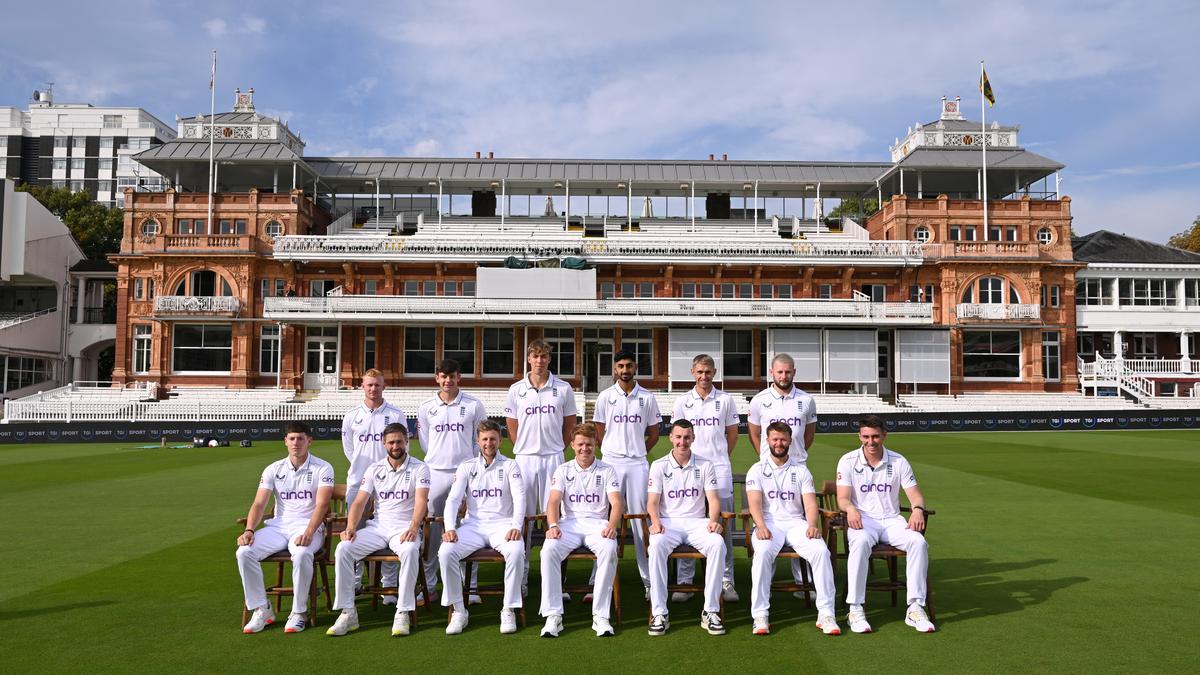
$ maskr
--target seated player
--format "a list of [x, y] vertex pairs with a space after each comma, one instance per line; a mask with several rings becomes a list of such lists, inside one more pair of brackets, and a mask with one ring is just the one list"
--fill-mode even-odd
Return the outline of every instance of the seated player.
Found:
[[596, 459], [596, 428], [592, 423], [576, 425], [572, 433], [573, 459], [559, 466], [551, 477], [548, 506], [546, 514], [548, 526], [541, 554], [542, 595], [540, 614], [546, 618], [546, 624], [541, 633], [542, 637], [557, 637], [563, 629], [562, 578], [562, 561], [577, 548], [584, 545], [596, 555], [593, 594], [593, 629], [599, 637], [612, 636], [614, 632], [609, 620], [613, 578], [616, 574], [618, 546], [616, 540], [622, 518], [621, 485], [613, 468]]
[[[908, 610], [904, 622], [920, 632], [932, 632], [936, 629], [925, 611], [928, 560], [927, 543], [922, 533], [925, 528], [925, 502], [910, 465], [904, 457], [884, 447], [887, 435], [883, 420], [876, 416], [865, 416], [859, 423], [861, 448], [845, 454], [837, 464], [837, 488], [839, 509], [846, 513], [849, 541], [847, 584], [848, 623], [855, 634], [872, 632], [863, 608], [869, 556], [875, 543], [884, 543], [905, 551]], [[900, 515], [899, 490], [904, 489], [912, 510], [907, 521]]]
[[[333, 609], [343, 612], [327, 631], [327, 635], [340, 636], [360, 628], [355, 603], [356, 564], [369, 554], [388, 547], [400, 558], [397, 585], [397, 608], [392, 629], [392, 636], [409, 635], [411, 628], [409, 612], [415, 610], [415, 586], [420, 564], [420, 532], [426, 514], [430, 484], [430, 471], [426, 464], [408, 454], [408, 429], [403, 423], [391, 423], [383, 429], [382, 438], [387, 457], [367, 467], [354, 501], [348, 510], [346, 527], [336, 551], [336, 593]], [[364, 528], [358, 528], [364, 512], [373, 498], [375, 507], [374, 517]]]
[[[289, 456], [267, 466], [262, 473], [255, 498], [246, 517], [246, 530], [236, 539], [239, 546], [236, 553], [247, 608], [254, 611], [243, 633], [258, 633], [276, 619], [266, 595], [261, 565], [263, 559], [285, 548], [291, 553], [293, 573], [293, 607], [285, 627], [285, 633], [301, 632], [305, 629], [314, 556], [324, 542], [324, 520], [334, 484], [332, 465], [308, 453], [312, 438], [310, 428], [302, 422], [293, 422], [286, 425], [284, 441]], [[260, 530], [255, 530], [273, 494], [275, 498], [275, 514]]]
[[[460, 634], [468, 622], [468, 613], [463, 601], [463, 559], [480, 548], [491, 547], [501, 553], [505, 559], [503, 608], [501, 612], [501, 634], [516, 633], [517, 627], [514, 610], [523, 606], [521, 587], [526, 563], [525, 550], [522, 534], [525, 517], [526, 496], [521, 471], [513, 460], [499, 454], [500, 426], [491, 420], [485, 420], [477, 426], [477, 439], [481, 454], [458, 467], [445, 506], [443, 543], [438, 554], [443, 582], [442, 605], [453, 608], [446, 634]], [[466, 518], [459, 524], [458, 513], [465, 498], [467, 511]]]
[[753, 634], [769, 635], [769, 615], [771, 584], [778, 552], [788, 544], [811, 565], [816, 590], [818, 615], [817, 626], [827, 635], [840, 635], [834, 614], [835, 592], [830, 552], [821, 534], [813, 477], [804, 464], [795, 461], [789, 454], [792, 438], [791, 426], [778, 420], [766, 427], [766, 443], [769, 455], [751, 467], [746, 476], [746, 492], [749, 510], [755, 526], [750, 542], [753, 550], [751, 567]]
[[651, 584], [652, 621], [648, 631], [651, 636], [663, 635], [669, 627], [667, 596], [668, 557], [680, 544], [689, 544], [705, 556], [704, 606], [701, 616], [701, 627], [714, 635], [725, 634], [725, 628], [719, 614], [725, 550], [717, 481], [712, 463], [692, 454], [691, 445], [694, 439], [693, 424], [685, 418], [672, 422], [670, 433], [671, 453], [651, 463], [648, 484], [647, 512], [650, 520], [648, 549]]

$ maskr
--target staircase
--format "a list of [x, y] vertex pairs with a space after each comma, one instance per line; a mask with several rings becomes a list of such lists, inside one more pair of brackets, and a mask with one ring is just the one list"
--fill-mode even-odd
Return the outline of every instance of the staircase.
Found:
[[1140, 403], [1144, 403], [1145, 399], [1152, 398], [1154, 390], [1150, 380], [1130, 370], [1119, 358], [1107, 359], [1097, 353], [1095, 362], [1085, 362], [1077, 356], [1077, 363], [1081, 390], [1085, 395], [1090, 386], [1094, 395], [1099, 388], [1115, 388], [1121, 395], [1126, 396]]

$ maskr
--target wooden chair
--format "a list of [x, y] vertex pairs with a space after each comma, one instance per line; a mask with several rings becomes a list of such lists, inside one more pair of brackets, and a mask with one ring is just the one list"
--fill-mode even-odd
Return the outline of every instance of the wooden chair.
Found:
[[[322, 545], [314, 555], [314, 577], [309, 589], [309, 597], [307, 617], [310, 626], [318, 625], [316, 609], [318, 595], [324, 593], [327, 608], [332, 608], [331, 586], [328, 579], [328, 567], [331, 556], [331, 543], [333, 536], [331, 532], [331, 520], [327, 514], [325, 525], [326, 532]], [[274, 584], [266, 587], [266, 596], [274, 599], [276, 613], [282, 612], [283, 597], [291, 597], [294, 593], [294, 588], [285, 583], [285, 569], [291, 562], [291, 552], [285, 547], [265, 558], [260, 563], [274, 563], [276, 567], [276, 576]], [[243, 606], [242, 617], [242, 625], [249, 621], [250, 610]], [[273, 509], [263, 514], [263, 520], [273, 517]], [[246, 517], [237, 519], [237, 523], [245, 526], [247, 522]]]
[[[499, 563], [502, 567], [505, 563], [505, 559], [500, 552], [489, 546], [485, 546], [472, 553], [462, 560], [465, 565], [464, 582], [469, 581], [472, 577], [473, 570], [476, 565], [488, 563]], [[503, 597], [505, 593], [503, 579], [499, 582], [492, 584], [479, 583], [473, 593], [482, 596], [496, 596]], [[526, 516], [522, 530], [522, 539], [528, 536], [531, 525], [545, 516], [540, 515]], [[428, 545], [429, 523], [444, 523], [444, 517], [431, 517], [426, 519], [425, 537]], [[526, 611], [523, 603], [521, 607], [516, 609], [522, 627], [527, 626]], [[448, 622], [453, 611], [453, 607], [447, 607], [447, 618]], [[469, 592], [464, 586], [464, 594]]]
[[[812, 596], [816, 591], [815, 583], [812, 579], [811, 568], [806, 560], [789, 545], [785, 543], [777, 555], [777, 559], [782, 558], [790, 560], [796, 559], [801, 561], [801, 582], [797, 584], [791, 575], [782, 580], [772, 580], [770, 587], [770, 592], [802, 592], [806, 609], [812, 609]], [[752, 543], [754, 523], [749, 511], [745, 510], [739, 514], [743, 522], [744, 544], [749, 559], [753, 559], [754, 553]], [[825, 534], [827, 529], [826, 520], [822, 515], [821, 522], [823, 538], [827, 538]]]
[[[884, 543], [876, 543], [869, 556], [868, 580], [866, 586], [866, 591], [882, 591], [891, 593], [891, 607], [897, 607], [899, 593], [907, 590], [907, 582], [898, 578], [898, 561], [906, 555], [903, 550]], [[848, 527], [845, 513], [838, 510], [832, 519], [828, 535], [828, 540], [835, 567], [838, 559], [846, 560], [849, 554]], [[822, 491], [823, 503], [829, 503], [830, 498], [836, 509], [836, 496], [837, 490], [835, 481], [825, 480]], [[927, 571], [926, 578], [926, 609], [931, 621], [936, 620], [933, 598], [934, 594]], [[871, 581], [870, 577], [873, 571], [874, 560], [882, 560], [887, 566], [887, 579]], [[928, 525], [935, 511], [926, 510], [926, 535], [928, 532]], [[844, 553], [838, 553], [836, 549], [838, 542], [837, 531], [841, 532], [841, 541]], [[911, 507], [900, 506], [902, 514], [911, 513]]]
[[[705, 564], [715, 564], [724, 565], [724, 560], [714, 561], [707, 561], [703, 553], [692, 546], [683, 543], [668, 555], [668, 576], [672, 568], [678, 568], [672, 562], [687, 559], [705, 561]], [[675, 583], [668, 583], [667, 593], [681, 592], [688, 593], [703, 593], [705, 589], [702, 577], [698, 573], [691, 584], [680, 584], [677, 577]], [[650, 535], [649, 528], [650, 519], [648, 514], [628, 514], [627, 518], [640, 520], [647, 546], [649, 548]], [[725, 527], [729, 528], [737, 514], [722, 512], [720, 517]], [[719, 594], [719, 615], [724, 623], [725, 615], [725, 606], [723, 594]], [[653, 621], [653, 609], [651, 605], [648, 610], [648, 624]]]
[[[567, 584], [567, 570], [568, 562], [574, 560], [587, 560], [595, 564], [596, 556], [590, 549], [582, 545], [569, 553], [562, 563], [562, 592], [589, 594], [593, 592], [593, 584]], [[631, 519], [629, 515], [625, 515], [622, 519], [621, 527], [617, 534], [618, 549], [617, 553], [618, 565], [618, 574], [614, 575], [613, 584], [613, 613], [616, 620], [612, 623], [614, 631], [619, 630], [622, 618], [620, 594], [619, 562], [623, 557], [627, 527]], [[633, 529], [629, 528], [630, 535]]]
[[[379, 599], [386, 596], [398, 596], [398, 586], [384, 586], [382, 580], [384, 563], [390, 562], [399, 564], [399, 557], [389, 548], [382, 548], [367, 555], [361, 561], [368, 567], [368, 584], [360, 588], [356, 595], [370, 595], [372, 602], [372, 610], [378, 609]], [[328, 529], [332, 536], [340, 535], [346, 528], [347, 517], [337, 516], [330, 519]], [[417, 572], [417, 581], [424, 594], [423, 607], [428, 611], [431, 605], [427, 584], [422, 566]], [[422, 536], [421, 552], [418, 558], [418, 565], [424, 560], [427, 537]], [[417, 626], [418, 614], [415, 610], [410, 612], [413, 628]], [[364, 520], [368, 516], [364, 513]]]

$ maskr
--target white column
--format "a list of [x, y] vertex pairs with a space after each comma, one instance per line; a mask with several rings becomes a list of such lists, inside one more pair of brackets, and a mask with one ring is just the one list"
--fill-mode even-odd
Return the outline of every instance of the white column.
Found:
[[1114, 357], [1119, 360], [1123, 358], [1123, 348], [1122, 331], [1113, 331], [1113, 341]]
[[1189, 352], [1189, 332], [1186, 330], [1181, 330], [1179, 334], [1179, 346], [1181, 366], [1181, 372], [1186, 373], [1191, 372], [1191, 356]]
[[75, 323], [79, 324], [83, 323], [85, 296], [85, 280], [82, 276], [76, 279], [76, 285], [77, 301]]

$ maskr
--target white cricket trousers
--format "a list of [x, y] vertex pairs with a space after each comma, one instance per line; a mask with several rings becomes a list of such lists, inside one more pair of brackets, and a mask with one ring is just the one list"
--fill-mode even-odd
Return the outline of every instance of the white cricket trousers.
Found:
[[[554, 472], [564, 461], [563, 451], [553, 454], [529, 455], [515, 455], [515, 460], [521, 472], [526, 494], [526, 516], [532, 516], [544, 513], [548, 502], [549, 488]], [[525, 559], [528, 560], [532, 545], [532, 529], [525, 535], [524, 546]], [[528, 585], [528, 566], [526, 565], [522, 572], [521, 585]]]
[[860, 606], [864, 601], [869, 554], [876, 543], [888, 544], [904, 551], [906, 565], [907, 601], [910, 605], [914, 603], [924, 606], [926, 599], [926, 580], [928, 568], [928, 549], [926, 540], [922, 534], [907, 528], [907, 521], [901, 516], [879, 520], [862, 515], [862, 529], [848, 529], [849, 548], [847, 566], [847, 604]]
[[[726, 550], [722, 579], [723, 582], [734, 583], [734, 548], [732, 542], [732, 536], [733, 528], [724, 523], [726, 527], [724, 535]], [[696, 561], [691, 559], [684, 559], [677, 562], [677, 578], [681, 584], [689, 584], [693, 582]], [[734, 512], [733, 497], [732, 494], [719, 497], [720, 507], [723, 512]]]
[[605, 537], [601, 534], [608, 521], [595, 518], [567, 518], [559, 521], [560, 539], [545, 539], [541, 552], [541, 603], [539, 614], [544, 617], [563, 614], [562, 591], [562, 562], [572, 552], [583, 545], [596, 555], [594, 570], [592, 614], [609, 619], [613, 580], [616, 574], [618, 549], [617, 540]]
[[[441, 517], [453, 482], [455, 470], [430, 469], [431, 483], [428, 499], [428, 514]], [[430, 550], [426, 551], [426, 557], [423, 563], [427, 587], [432, 591], [436, 588], [438, 581], [438, 569], [439, 565], [438, 554], [442, 542], [441, 538], [445, 528], [442, 523], [436, 522], [429, 525], [430, 531]], [[478, 567], [474, 567], [469, 588], [474, 589], [477, 585]]]
[[707, 530], [708, 518], [660, 518], [664, 531], [660, 534], [651, 534], [648, 542], [652, 615], [668, 615], [667, 600], [668, 557], [680, 544], [688, 544], [703, 554], [705, 558], [704, 612], [715, 612], [720, 609], [721, 581], [723, 569], [722, 563], [725, 552], [725, 543], [722, 535]]
[[[629, 459], [614, 458], [603, 460], [613, 468], [619, 479], [625, 514], [646, 514], [649, 465], [645, 458]], [[643, 586], [649, 586], [650, 580], [645, 534], [640, 522], [630, 521], [638, 570]]]
[[[416, 541], [406, 542], [399, 540], [406, 529], [389, 530], [371, 525], [356, 531], [356, 538], [352, 541], [341, 541], [336, 548], [335, 557], [336, 580], [335, 584], [336, 592], [333, 610], [349, 610], [355, 608], [355, 585], [359, 577], [355, 575], [355, 565], [366, 556], [382, 549], [390, 549], [400, 558], [397, 583], [397, 611], [415, 611], [415, 588], [420, 556], [420, 533]], [[384, 586], [390, 585], [385, 581]]]
[[523, 603], [521, 588], [523, 571], [526, 567], [525, 549], [521, 540], [511, 541], [506, 540], [506, 535], [513, 527], [509, 520], [483, 521], [468, 519], [456, 529], [457, 541], [453, 543], [443, 542], [438, 554], [443, 583], [442, 605], [448, 607], [452, 606], [459, 610], [463, 609], [463, 569], [462, 560], [475, 551], [489, 546], [501, 553], [505, 560], [504, 583], [504, 608], [520, 608]]
[[309, 593], [313, 575], [314, 555], [322, 546], [324, 539], [324, 527], [320, 528], [307, 546], [300, 546], [294, 543], [295, 538], [302, 534], [308, 528], [306, 524], [283, 528], [273, 525], [265, 526], [254, 533], [255, 538], [251, 545], [238, 547], [236, 557], [243, 586], [246, 608], [255, 610], [268, 604], [261, 565], [263, 559], [284, 549], [291, 553], [293, 598], [292, 613], [305, 614], [308, 609]]
[[[397, 585], [398, 566], [394, 563], [389, 562], [382, 565], [382, 583], [386, 586], [393, 586]], [[356, 481], [347, 483], [346, 498], [346, 504], [347, 514], [359, 491], [360, 481]], [[363, 569], [361, 564], [355, 564], [353, 571], [357, 579], [361, 579], [362, 575]], [[370, 510], [373, 499], [368, 502], [364, 515]], [[365, 522], [365, 517], [364, 520], [359, 522]]]
[[812, 539], [807, 537], [807, 522], [803, 520], [779, 520], [765, 522], [771, 533], [771, 539], [764, 540], [757, 537], [757, 528], [750, 534], [753, 553], [751, 565], [752, 587], [751, 614], [753, 618], [765, 618], [769, 615], [771, 584], [774, 575], [776, 558], [786, 543], [809, 563], [812, 570], [814, 584], [816, 588], [816, 603], [819, 614], [834, 614], [835, 588], [830, 552], [824, 540], [820, 538]]

